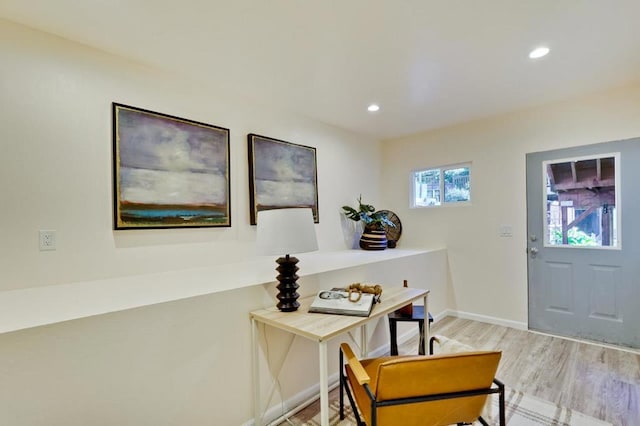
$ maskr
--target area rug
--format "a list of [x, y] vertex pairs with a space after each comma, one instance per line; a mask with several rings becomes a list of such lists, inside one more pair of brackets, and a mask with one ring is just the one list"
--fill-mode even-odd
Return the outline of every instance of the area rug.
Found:
[[[512, 389], [507, 388], [505, 394], [507, 426], [612, 426], [611, 424], [584, 414], [523, 393]], [[330, 400], [330, 411], [329, 418], [331, 426], [356, 426], [355, 418], [348, 403], [345, 408], [346, 418], [340, 422], [339, 413], [339, 400]], [[492, 425], [497, 425], [498, 401], [498, 396], [491, 396], [483, 417]], [[318, 412], [310, 421], [294, 416], [290, 417], [288, 421], [280, 424], [316, 426], [320, 424], [320, 416]], [[477, 421], [473, 426], [481, 424]]]

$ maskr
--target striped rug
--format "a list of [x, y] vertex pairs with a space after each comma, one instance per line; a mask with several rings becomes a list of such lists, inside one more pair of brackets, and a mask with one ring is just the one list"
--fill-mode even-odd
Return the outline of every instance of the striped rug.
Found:
[[[506, 388], [505, 398], [506, 402], [506, 418], [508, 426], [612, 426], [611, 424], [584, 414], [523, 393], [512, 389]], [[330, 425], [349, 426], [356, 426], [356, 420], [347, 401], [346, 407], [347, 417], [341, 422], [339, 418], [339, 401], [334, 399], [330, 401]], [[498, 396], [490, 396], [491, 402], [487, 404], [484, 417], [489, 423], [497, 425], [498, 401]], [[299, 425], [320, 426], [320, 417], [318, 413], [310, 420], [294, 415], [280, 425]], [[473, 426], [481, 424], [477, 421]]]

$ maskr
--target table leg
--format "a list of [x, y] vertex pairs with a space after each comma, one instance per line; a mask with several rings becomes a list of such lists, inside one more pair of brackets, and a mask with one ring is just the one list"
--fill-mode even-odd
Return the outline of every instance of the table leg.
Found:
[[320, 420], [321, 426], [329, 426], [329, 400], [328, 377], [327, 341], [319, 341], [319, 351], [320, 397]]
[[[428, 298], [428, 292], [424, 297], [424, 320], [421, 336], [423, 340], [423, 345], [428, 345], [430, 342], [430, 332], [429, 321]], [[421, 346], [420, 350], [422, 350], [424, 354], [424, 346]]]
[[258, 426], [262, 425], [261, 418], [260, 383], [259, 360], [258, 325], [254, 318], [251, 318], [252, 349], [252, 362], [254, 409], [254, 425]]
[[366, 323], [361, 326], [361, 358], [365, 358], [368, 357], [368, 344], [367, 327]]
[[423, 328], [424, 326], [424, 321], [419, 321], [418, 326], [419, 324], [419, 355], [425, 355], [425, 345]]
[[398, 355], [397, 336], [397, 321], [394, 319], [389, 318], [390, 338], [390, 354], [391, 356]]

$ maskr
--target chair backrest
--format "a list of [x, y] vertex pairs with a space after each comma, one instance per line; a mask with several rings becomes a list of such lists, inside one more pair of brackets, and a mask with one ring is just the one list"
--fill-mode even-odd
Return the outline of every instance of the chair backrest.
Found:
[[[431, 356], [404, 357], [390, 360], [379, 364], [376, 383], [372, 387], [378, 401], [425, 396], [489, 388], [495, 376], [501, 356], [501, 352], [493, 351], [482, 351], [480, 352], [468, 352]], [[479, 416], [486, 401], [487, 395], [459, 398], [380, 408], [378, 416], [379, 424], [403, 424], [444, 425], [463, 421], [472, 422]]]

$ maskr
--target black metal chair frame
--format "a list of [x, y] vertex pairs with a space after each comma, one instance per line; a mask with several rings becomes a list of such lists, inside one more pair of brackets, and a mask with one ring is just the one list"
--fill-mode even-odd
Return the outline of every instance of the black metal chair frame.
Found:
[[[425, 402], [482, 395], [499, 394], [499, 426], [506, 426], [505, 405], [505, 388], [503, 383], [499, 380], [494, 378], [493, 381], [494, 386], [484, 389], [438, 394], [407, 398], [402, 398], [384, 401], [376, 401], [376, 398], [368, 384], [363, 385], [371, 403], [371, 412], [372, 426], [377, 426], [377, 422], [376, 415], [378, 407]], [[340, 376], [340, 419], [344, 421], [344, 391], [346, 391], [349, 401], [357, 421], [357, 426], [367, 426], [360, 416], [345, 373], [344, 356], [342, 350], [340, 350], [339, 360], [341, 369]], [[478, 419], [482, 425], [489, 426], [485, 419], [480, 416]]]

